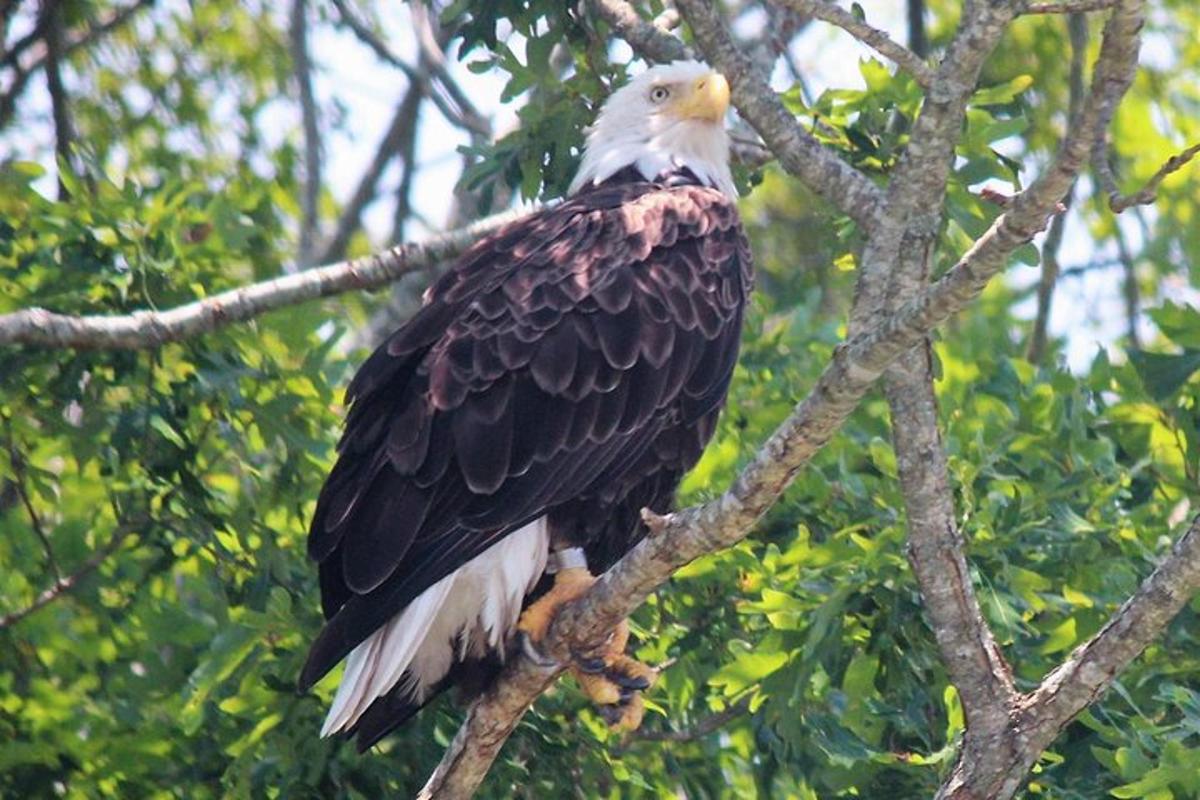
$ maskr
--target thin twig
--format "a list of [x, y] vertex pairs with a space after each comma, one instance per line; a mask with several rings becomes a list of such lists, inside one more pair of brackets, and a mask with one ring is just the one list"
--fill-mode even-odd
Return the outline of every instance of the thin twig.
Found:
[[1140, 294], [1137, 278], [1136, 262], [1120, 225], [1116, 224], [1114, 228], [1114, 240], [1117, 247], [1118, 259], [1123, 271], [1122, 291], [1128, 338], [1130, 347], [1136, 349], [1141, 347], [1140, 335], [1137, 328], [1137, 323], [1140, 310]]
[[1062, 14], [1094, 12], [1107, 10], [1116, 6], [1121, 0], [1058, 0], [1058, 2], [1027, 2], [1021, 9], [1021, 14]]
[[6, 419], [5, 424], [8, 434], [9, 455], [14, 477], [13, 484], [14, 490], [29, 516], [32, 529], [40, 542], [50, 571], [57, 582], [62, 580], [62, 572], [55, 556], [52, 545], [41, 518], [33, 504], [26, 485], [27, 481], [24, 457], [17, 447], [12, 433], [10, 421]]
[[74, 316], [58, 314], [36, 307], [0, 316], [0, 344], [23, 344], [44, 347], [92, 349], [145, 349], [195, 336], [284, 307], [342, 292], [373, 289], [389, 284], [400, 277], [455, 256], [479, 238], [529, 212], [503, 212], [421, 243], [400, 245], [377, 254], [324, 266], [237, 288], [166, 311], [140, 311], [125, 315]]
[[76, 589], [84, 578], [100, 566], [105, 560], [119, 549], [129, 537], [135, 533], [142, 523], [119, 526], [108, 543], [83, 562], [72, 572], [64, 577], [57, 578], [53, 584], [38, 594], [27, 606], [0, 616], [0, 630], [9, 627]]
[[1133, 206], [1151, 204], [1157, 199], [1158, 188], [1168, 176], [1181, 169], [1194, 159], [1200, 152], [1200, 143], [1196, 143], [1168, 159], [1139, 191], [1123, 196], [1116, 187], [1115, 182], [1105, 187], [1108, 192], [1109, 207], [1113, 212], [1118, 214]]
[[925, 21], [926, 5], [924, 0], [907, 0], [907, 18], [908, 46], [915, 56], [923, 61], [929, 54], [929, 41]]
[[840, 28], [897, 65], [910, 74], [922, 88], [928, 89], [934, 78], [934, 71], [913, 51], [896, 42], [884, 31], [868, 24], [850, 12], [826, 0], [784, 0], [785, 5], [797, 12], [816, 18]]
[[693, 741], [709, 735], [724, 727], [727, 723], [747, 713], [750, 706], [750, 698], [746, 697], [730, 705], [721, 711], [712, 714], [702, 719], [692, 727], [679, 730], [636, 730], [629, 734], [627, 741], [669, 742], [678, 743]]

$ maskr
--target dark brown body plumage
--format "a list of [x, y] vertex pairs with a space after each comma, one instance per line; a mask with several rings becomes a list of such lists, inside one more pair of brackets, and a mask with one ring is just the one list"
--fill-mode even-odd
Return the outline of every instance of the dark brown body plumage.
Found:
[[[523, 524], [546, 514], [555, 543], [584, 546], [593, 572], [602, 571], [641, 538], [640, 508], [667, 509], [682, 474], [695, 464], [714, 429], [736, 360], [743, 309], [752, 282], [749, 250], [732, 201], [713, 189], [695, 184], [689, 173], [646, 182], [628, 168], [599, 186], [584, 191], [557, 206], [512, 224], [476, 244], [428, 291], [422, 309], [368, 358], [347, 390], [351, 408], [337, 463], [321, 493], [309, 536], [309, 554], [318, 562], [326, 624], [312, 648], [300, 682], [306, 689], [426, 589]], [[376, 702], [358, 723], [359, 744], [367, 747], [417, 710], [398, 690]]]

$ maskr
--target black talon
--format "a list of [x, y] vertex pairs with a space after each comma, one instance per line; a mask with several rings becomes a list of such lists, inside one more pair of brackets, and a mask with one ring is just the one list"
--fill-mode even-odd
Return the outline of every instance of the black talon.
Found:
[[538, 649], [529, 635], [524, 631], [518, 631], [518, 637], [521, 648], [525, 655], [537, 665], [543, 668], [551, 668], [559, 666], [558, 663], [544, 654]]
[[628, 704], [633, 698], [637, 691], [635, 689], [626, 687], [621, 689], [619, 693], [620, 703], [621, 706]]
[[608, 725], [615, 725], [620, 721], [623, 711], [622, 705], [618, 704], [610, 704], [606, 705], [601, 705], [596, 707], [599, 713]]
[[649, 688], [651, 684], [648, 678], [638, 675], [631, 675], [616, 671], [606, 674], [607, 678], [622, 688], [637, 691], [641, 691]]
[[572, 657], [579, 670], [587, 674], [598, 674], [604, 672], [606, 665], [605, 660], [601, 657], [596, 657], [584, 656], [577, 654], [573, 654]]

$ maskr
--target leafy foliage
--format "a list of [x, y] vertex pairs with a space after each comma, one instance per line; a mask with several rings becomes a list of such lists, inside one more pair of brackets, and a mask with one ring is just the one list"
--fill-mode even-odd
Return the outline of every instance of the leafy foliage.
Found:
[[[0, 629], [0, 795], [16, 797], [372, 797], [414, 793], [454, 732], [459, 714], [447, 697], [366, 758], [316, 735], [336, 679], [301, 697], [293, 688], [306, 646], [318, 627], [316, 575], [304, 558], [304, 530], [338, 435], [340, 391], [362, 354], [345, 352], [343, 325], [358, 323], [371, 300], [347, 298], [303, 305], [179, 344], [141, 353], [0, 349], [0, 615], [19, 611], [98, 555], [74, 589]], [[883, 398], [871, 396], [745, 543], [687, 566], [634, 617], [639, 658], [667, 665], [649, 699], [648, 734], [616, 739], [567, 680], [539, 702], [507, 746], [483, 789], [483, 797], [929, 797], [952, 762], [963, 714], [938, 658], [906, 559], [903, 509]], [[1167, 549], [1195, 498], [1200, 456], [1200, 313], [1155, 294], [1200, 264], [1195, 191], [1176, 175], [1148, 213], [1133, 280], [1151, 303], [1155, 338], [1098, 355], [1075, 374], [1057, 361], [1025, 361], [1028, 320], [1015, 314], [1024, 290], [997, 284], [934, 344], [943, 429], [975, 583], [989, 621], [1026, 689], [1104, 623]], [[271, 7], [216, 2], [158, 11], [71, 59], [84, 87], [74, 104], [88, 170], [53, 201], [38, 164], [11, 161], [0, 168], [0, 314], [33, 305], [86, 314], [167, 307], [280, 272], [289, 256], [298, 204], [293, 139], [268, 135], [264, 118], [270, 104], [288, 102], [286, 34]], [[771, 168], [742, 206], [759, 262], [759, 284], [730, 401], [716, 438], [681, 490], [684, 503], [719, 492], [813, 381], [841, 336], [856, 267], [854, 227]], [[528, 97], [519, 129], [477, 153], [463, 184], [479, 193], [510, 185], [532, 198], [562, 193], [592, 110], [624, 75], [592, 23], [558, 3], [458, 3], [443, 12], [461, 22], [468, 63], [506, 76], [506, 98]], [[1042, 759], [1026, 794], [1059, 798], [1200, 798], [1200, 606], [1197, 602]], [[939, 254], [944, 267], [997, 215], [976, 193], [984, 179], [1016, 184], [1051, 151], [1066, 102], [1066, 28], [1056, 19], [1021, 20], [992, 61], [965, 123]], [[1114, 146], [1129, 187], [1152, 173], [1183, 136], [1195, 136], [1199, 11], [1184, 0], [1158, 0], [1151, 35], [1171, 45], [1174, 62], [1150, 66], [1118, 116]], [[918, 87], [874, 60], [860, 62], [865, 89], [833, 89], [806, 103], [798, 88], [783, 97], [829, 146], [884, 181], [921, 105]], [[1126, 233], [1098, 204], [1085, 203], [1080, 217], [1098, 252]], [[953, 25], [953, 3], [929, 2], [935, 46]], [[719, 729], [703, 732], [711, 714], [729, 716]]]

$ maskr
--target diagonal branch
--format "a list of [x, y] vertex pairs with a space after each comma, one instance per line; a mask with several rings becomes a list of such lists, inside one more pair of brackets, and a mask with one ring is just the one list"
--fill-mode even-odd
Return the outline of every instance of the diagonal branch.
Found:
[[1134, 206], [1152, 204], [1157, 198], [1157, 191], [1166, 178], [1184, 167], [1200, 154], [1200, 143], [1196, 143], [1168, 159], [1155, 173], [1139, 191], [1125, 195], [1121, 194], [1118, 188], [1106, 155], [1107, 148], [1098, 151], [1096, 159], [1097, 173], [1101, 183], [1101, 187], [1107, 195], [1110, 209], [1117, 215]]
[[41, 592], [26, 606], [0, 616], [0, 630], [11, 626], [76, 589], [82, 580], [101, 565], [108, 557], [115, 553], [136, 530], [140, 527], [140, 523], [123, 525], [118, 528], [104, 547], [94, 553], [65, 577], [57, 577], [54, 583]]
[[[707, 3], [700, 0], [681, 0], [677, 5], [711, 64], [725, 75], [731, 85], [733, 102], [742, 116], [760, 135], [770, 150], [778, 156], [784, 169], [798, 177], [816, 193], [868, 230], [873, 226], [879, 213], [882, 194], [871, 180], [823, 146], [784, 107], [774, 92], [733, 41], [716, 11]], [[592, 9], [642, 56], [659, 62], [693, 57], [679, 40], [640, 18], [626, 0], [591, 0]]]
[[[465, 94], [452, 79], [447, 70], [437, 76], [444, 92], [428, 91], [428, 95], [445, 119], [452, 124], [469, 132], [473, 137], [491, 138], [491, 123], [471, 104]], [[399, 57], [366, 22], [361, 19], [346, 0], [331, 0], [341, 20], [361, 42], [371, 49], [380, 60], [400, 70], [413, 83], [423, 86], [430, 84], [430, 76], [426, 70], [412, 64]], [[461, 96], [466, 103], [457, 107], [452, 99]], [[426, 59], [423, 52], [422, 62], [428, 66]]]
[[1154, 571], [1143, 582], [1137, 591], [1090, 640], [1079, 646], [1062, 664], [1047, 675], [1035, 692], [1028, 696], [1026, 706], [1037, 727], [1036, 736], [1048, 746], [1063, 727], [1102, 694], [1122, 670], [1160, 635], [1166, 626], [1200, 590], [1200, 516], [1197, 516]]
[[7, 417], [5, 423], [8, 430], [8, 444], [10, 463], [13, 473], [12, 486], [29, 517], [32, 528], [41, 544], [49, 570], [58, 582], [62, 580], [62, 572], [55, 556], [49, 536], [33, 503], [26, 485], [27, 481], [24, 456], [18, 449]]
[[92, 349], [145, 349], [195, 336], [238, 322], [249, 320], [270, 311], [343, 292], [374, 289], [459, 254], [476, 240], [529, 212], [503, 212], [423, 242], [400, 245], [378, 254], [337, 263], [226, 291], [167, 311], [139, 311], [124, 315], [79, 316], [58, 314], [37, 307], [0, 315], [0, 344], [22, 344], [45, 347]]
[[676, 743], [692, 741], [709, 735], [722, 728], [729, 722], [749, 712], [751, 697], [745, 697], [731, 704], [721, 711], [713, 713], [697, 722], [693, 727], [680, 730], [636, 730], [630, 736], [630, 741], [672, 742]]
[[423, 3], [411, 2], [410, 7], [421, 65], [429, 71], [437, 87], [444, 92], [457, 108], [457, 116], [462, 127], [466, 128], [476, 141], [489, 141], [492, 136], [491, 124], [486, 116], [482, 114], [450, 74], [442, 44], [435, 33], [430, 13]]
[[785, 5], [802, 14], [816, 18], [840, 28], [897, 65], [910, 74], [922, 88], [928, 90], [934, 79], [934, 71], [916, 53], [893, 40], [885, 31], [874, 27], [847, 11], [827, 0], [784, 0]]
[[[418, 115], [424, 95], [419, 85], [410, 83], [401, 100], [371, 162], [361, 177], [353, 195], [342, 211], [333, 235], [322, 253], [320, 261], [328, 262], [343, 258], [352, 236], [359, 229], [363, 212], [376, 196], [378, 183], [387, 166], [397, 154], [405, 150], [405, 143], [415, 141]], [[411, 170], [407, 158], [402, 167], [406, 172]]]

